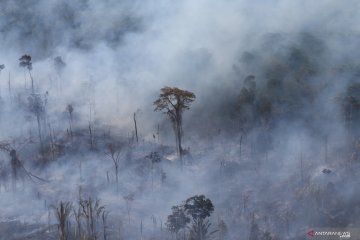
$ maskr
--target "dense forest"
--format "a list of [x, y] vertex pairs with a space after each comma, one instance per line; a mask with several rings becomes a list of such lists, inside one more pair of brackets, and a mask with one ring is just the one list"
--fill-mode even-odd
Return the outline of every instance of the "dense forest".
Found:
[[[297, 1], [273, 0], [261, 3], [247, 0], [152, 1], [38, 0], [1, 0], [0, 8], [0, 240], [34, 239], [39, 240], [156, 240], [257, 240], [306, 239], [310, 229], [358, 229], [360, 225], [360, 81], [360, 30], [356, 23], [360, 20], [360, 3], [356, 1]], [[351, 239], [358, 237], [353, 231]]]

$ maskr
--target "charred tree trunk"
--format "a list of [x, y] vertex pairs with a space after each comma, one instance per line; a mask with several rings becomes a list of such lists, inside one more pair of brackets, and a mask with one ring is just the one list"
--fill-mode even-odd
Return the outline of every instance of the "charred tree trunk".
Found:
[[303, 156], [301, 151], [300, 156], [300, 164], [301, 178], [301, 182], [304, 183], [304, 173], [303, 160]]
[[41, 123], [39, 114], [36, 115], [38, 128], [38, 133], [40, 144], [40, 149], [42, 152], [44, 148], [43, 147], [43, 143], [41, 131]]
[[136, 141], [138, 145], [138, 133], [137, 126], [136, 117], [136, 113], [134, 113], [133, 116], [134, 123], [135, 129], [135, 131]]
[[9, 97], [11, 101], [11, 83], [10, 72], [9, 70], [8, 83], [8, 85]]
[[178, 150], [180, 158], [182, 158], [182, 134], [181, 127], [182, 126], [178, 125], [177, 130], [178, 146]]
[[243, 134], [241, 134], [239, 144], [240, 144], [239, 149], [239, 159], [241, 162], [242, 158], [242, 146], [243, 138]]
[[72, 114], [70, 111], [69, 116], [69, 126], [70, 134], [71, 140], [73, 136], [72, 127]]
[[182, 168], [183, 166], [183, 159], [182, 142], [182, 135], [181, 120], [177, 119], [174, 125], [175, 131], [176, 142], [176, 146], [177, 152], [180, 158], [181, 166]]
[[325, 136], [325, 147], [324, 152], [325, 150], [324, 154], [325, 152], [325, 163], [329, 162], [328, 161], [328, 136]]
[[116, 182], [116, 186], [117, 194], [119, 192], [119, 188], [118, 185], [119, 187], [118, 173], [118, 163], [115, 163], [115, 168]]
[[91, 148], [93, 148], [93, 138], [92, 131], [91, 122], [89, 122], [89, 128], [90, 142]]
[[182, 140], [182, 118], [181, 111], [178, 109], [176, 109], [175, 118], [175, 131], [177, 146], [177, 151], [179, 155], [181, 163], [181, 167], [183, 167], [183, 161]]
[[32, 77], [30, 69], [29, 68], [29, 73], [31, 81], [31, 82], [32, 93], [34, 94], [34, 84], [33, 77]]
[[159, 132], [160, 134], [160, 127], [158, 123], [157, 130], [157, 135], [158, 143], [160, 143]]

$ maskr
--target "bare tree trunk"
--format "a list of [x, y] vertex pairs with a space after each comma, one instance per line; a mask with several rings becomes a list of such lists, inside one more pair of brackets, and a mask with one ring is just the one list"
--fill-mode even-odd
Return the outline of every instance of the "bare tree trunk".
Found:
[[178, 145], [180, 156], [181, 159], [183, 154], [182, 147], [182, 135], [181, 126], [178, 126]]
[[178, 155], [180, 155], [179, 148], [179, 141], [178, 134], [178, 130], [177, 130], [178, 128], [176, 123], [174, 123], [175, 140], [176, 142], [176, 151]]
[[93, 148], [93, 137], [92, 133], [91, 122], [89, 122], [89, 128], [90, 140], [91, 148]]
[[300, 156], [300, 161], [301, 167], [300, 165], [301, 177], [301, 181], [303, 184], [304, 180], [304, 176], [303, 161], [303, 156], [301, 151]]
[[127, 207], [128, 219], [129, 225], [130, 223], [130, 207], [129, 203], [127, 203]]
[[41, 125], [40, 118], [39, 114], [36, 115], [38, 128], [38, 133], [40, 144], [40, 150], [43, 151], [43, 144], [41, 132]]
[[116, 182], [116, 189], [118, 194], [118, 187], [119, 189], [118, 185], [119, 187], [118, 180], [118, 165], [119, 164], [115, 163], [115, 168]]
[[55, 160], [55, 151], [54, 136], [52, 134], [51, 126], [49, 122], [48, 124], [49, 131], [50, 143], [50, 148], [52, 155], [52, 159]]
[[137, 143], [138, 145], [138, 134], [137, 125], [136, 118], [136, 114], [134, 111], [133, 117], [135, 129], [135, 134]]
[[26, 91], [27, 88], [27, 82], [26, 75], [26, 71], [25, 68], [23, 74], [24, 72], [24, 85]]
[[80, 157], [79, 162], [79, 170], [80, 184], [82, 181], [82, 161]]
[[325, 136], [325, 163], [329, 162], [328, 161], [328, 138], [329, 137]]
[[106, 233], [107, 225], [106, 227], [107, 220], [106, 222], [107, 214], [109, 212], [105, 212], [105, 210], [102, 214], [103, 230], [103, 239], [106, 240], [107, 240], [107, 231]]
[[240, 139], [239, 155], [239, 159], [241, 162], [242, 158], [242, 146], [243, 138], [243, 134], [241, 134]]
[[[1, 87], [0, 89], [0, 99], [1, 97]], [[0, 74], [1, 76], [1, 72], [0, 70]]]
[[160, 143], [160, 139], [159, 136], [160, 128], [158, 123], [157, 129], [157, 133], [158, 143]]
[[153, 165], [154, 165], [152, 160], [151, 167], [151, 174], [152, 188], [152, 193], [154, 190], [154, 172]]
[[182, 142], [182, 135], [181, 126], [179, 122], [176, 125], [176, 129], [177, 141], [177, 145], [179, 146], [177, 146], [180, 159], [181, 163], [181, 167], [183, 167], [184, 163], [183, 162], [183, 158], [182, 145], [181, 140]]
[[11, 83], [10, 72], [9, 70], [8, 84], [9, 97], [11, 101]]
[[141, 231], [141, 238], [139, 239], [143, 240], [143, 223], [141, 219], [141, 227], [140, 225]]
[[73, 113], [69, 112], [69, 124], [70, 134], [71, 140], [73, 136], [72, 129], [72, 114]]
[[108, 185], [110, 184], [109, 173], [109, 171], [106, 172], [107, 177], [107, 181]]
[[31, 80], [32, 93], [34, 93], [34, 84], [33, 77], [32, 77], [30, 69], [29, 70], [28, 69]]

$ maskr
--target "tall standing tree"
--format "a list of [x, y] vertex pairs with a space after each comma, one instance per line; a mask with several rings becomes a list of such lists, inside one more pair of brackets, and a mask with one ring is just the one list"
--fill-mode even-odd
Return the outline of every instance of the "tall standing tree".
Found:
[[206, 240], [211, 239], [211, 236], [219, 230], [217, 230], [210, 232], [211, 223], [207, 218], [211, 215], [214, 210], [214, 207], [210, 199], [207, 198], [203, 195], [196, 195], [189, 198], [185, 201], [184, 208], [187, 213], [192, 217], [192, 224], [190, 230], [189, 240]]
[[210, 216], [214, 210], [214, 207], [210, 199], [207, 198], [203, 195], [195, 195], [195, 196], [188, 198], [185, 202], [184, 207], [187, 212], [191, 215], [193, 219], [204, 219]]
[[[167, 227], [170, 232], [175, 234], [176, 239], [180, 239], [178, 234], [181, 229], [183, 229], [183, 236], [181, 239], [185, 239], [186, 234], [184, 229], [189, 229], [189, 234], [187, 239], [192, 240], [208, 240], [213, 239], [213, 234], [219, 231], [217, 230], [210, 232], [211, 223], [207, 218], [213, 213], [214, 207], [210, 199], [207, 198], [203, 195], [196, 195], [189, 198], [181, 205], [172, 207], [172, 214], [168, 216], [166, 224]], [[191, 222], [190, 226], [187, 225]]]
[[26, 55], [26, 54], [22, 56], [19, 60], [20, 61], [19, 66], [27, 69], [28, 70], [31, 81], [32, 93], [34, 93], [34, 83], [33, 78], [31, 74], [32, 67], [32, 63], [31, 61], [32, 59], [30, 55]]
[[173, 124], [174, 129], [176, 138], [177, 151], [179, 155], [181, 160], [182, 165], [182, 135], [183, 137], [182, 121], [183, 111], [190, 109], [190, 104], [194, 101], [196, 97], [194, 93], [174, 87], [163, 87], [158, 99], [154, 103], [155, 107], [154, 111], [158, 111], [162, 112], [168, 116]]

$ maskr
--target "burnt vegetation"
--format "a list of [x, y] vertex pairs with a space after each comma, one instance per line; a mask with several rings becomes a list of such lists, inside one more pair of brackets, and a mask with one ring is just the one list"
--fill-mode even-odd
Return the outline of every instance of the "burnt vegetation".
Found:
[[[143, 123], [136, 112], [128, 117], [133, 120], [134, 129], [125, 135], [121, 135], [116, 127], [107, 126], [94, 117], [96, 108], [94, 104], [89, 104], [89, 125], [84, 124], [80, 103], [65, 103], [63, 107], [64, 123], [62, 129], [56, 126], [48, 109], [52, 99], [51, 92], [42, 93], [34, 86], [31, 55], [22, 55], [19, 65], [27, 70], [32, 83], [30, 90], [26, 85], [18, 99], [9, 94], [4, 103], [16, 108], [18, 112], [24, 114], [30, 123], [27, 137], [2, 140], [0, 148], [5, 155], [1, 167], [2, 188], [6, 191], [17, 191], [28, 188], [37, 190], [37, 199], [45, 201], [45, 208], [49, 212], [47, 232], [61, 240], [74, 239], [112, 239], [139, 236], [144, 239], [188, 239], [195, 240], [218, 239], [230, 239], [239, 232], [248, 234], [249, 239], [274, 239], [295, 237], [302, 224], [345, 227], [356, 222], [356, 214], [348, 209], [349, 204], [354, 204], [358, 193], [350, 193], [344, 198], [332, 197], [330, 201], [329, 195], [340, 191], [340, 185], [353, 184], [353, 180], [358, 178], [359, 154], [360, 88], [356, 80], [351, 80], [342, 92], [336, 92], [325, 102], [338, 111], [336, 118], [343, 130], [342, 145], [335, 149], [336, 136], [327, 125], [318, 128], [320, 120], [328, 114], [321, 112], [317, 103], [330, 86], [312, 79], [326, 71], [304, 46], [290, 48], [274, 62], [262, 58], [256, 53], [247, 52], [238, 65], [252, 64], [253, 59], [257, 59], [258, 75], [235, 76], [243, 79], [237, 87], [229, 92], [228, 108], [232, 110], [214, 118], [233, 123], [228, 126], [219, 126], [217, 121], [197, 114], [189, 108], [196, 101], [195, 93], [176, 87], [163, 87], [153, 103], [156, 111], [166, 114], [162, 125], [156, 124], [155, 133], [148, 139], [137, 130]], [[217, 212], [211, 200], [202, 195], [197, 195], [186, 200], [182, 204], [171, 207], [171, 214], [165, 217], [151, 215], [152, 223], [148, 223], [137, 205], [148, 195], [153, 199], [162, 198], [162, 194], [178, 185], [176, 174], [189, 178], [189, 174], [196, 178], [198, 174], [193, 168], [202, 167], [212, 175], [220, 178], [213, 184], [221, 189], [206, 192], [216, 200]], [[278, 137], [284, 127], [289, 131], [310, 131], [314, 149], [300, 147], [293, 154], [294, 168], [280, 180], [268, 179], [269, 183], [255, 182], [239, 190], [235, 190], [238, 184], [235, 179], [246, 179], [247, 174], [255, 174], [261, 179], [264, 174], [274, 175], [276, 171], [283, 171], [284, 160], [276, 161], [277, 153], [285, 143]], [[52, 205], [53, 211], [48, 210], [51, 202], [59, 199], [41, 190], [47, 185], [56, 187], [57, 180], [52, 169], [69, 162], [73, 161], [72, 176], [78, 179], [72, 191], [77, 191], [79, 199], [66, 197], [56, 205]], [[123, 205], [122, 215], [113, 212], [118, 203], [108, 208], [95, 198], [106, 193]], [[166, 129], [168, 118], [175, 134], [175, 144], [166, 138], [160, 142], [160, 129]], [[67, 66], [61, 57], [56, 57], [55, 62], [57, 74], [65, 70]], [[184, 127], [190, 135], [197, 131], [201, 134], [195, 142], [184, 137]], [[228, 147], [220, 140], [214, 144], [213, 139], [225, 137], [232, 143]], [[206, 149], [215, 155], [205, 160], [201, 149]], [[344, 70], [330, 69], [335, 76], [343, 74]], [[213, 145], [214, 149], [203, 148], [202, 143]], [[292, 180], [291, 187], [287, 185], [285, 179]], [[193, 150], [186, 148], [185, 144], [191, 144]], [[88, 160], [89, 156], [103, 160]], [[314, 155], [321, 159], [313, 162]], [[204, 122], [197, 128], [199, 119]], [[129, 174], [135, 179], [129, 182]], [[202, 132], [205, 127], [209, 128], [207, 132]], [[186, 112], [193, 113], [186, 118]], [[233, 228], [238, 224], [242, 225], [237, 229]], [[166, 131], [161, 134], [172, 135]], [[248, 182], [254, 177], [248, 176]], [[220, 166], [220, 173], [215, 172]], [[311, 205], [306, 209], [300, 207]], [[338, 179], [334, 180], [335, 173]]]
[[[111, 68], [101, 61], [107, 57], [88, 54], [95, 46], [90, 37], [81, 35], [87, 30], [70, 37], [69, 55], [48, 54], [27, 53], [18, 58], [1, 60], [0, 73], [0, 196], [3, 209], [0, 215], [0, 239], [119, 240], [135, 239], [148, 240], [221, 240], [244, 239], [255, 240], [304, 239], [308, 227], [356, 228], [360, 226], [360, 193], [355, 190], [360, 180], [360, 64], [349, 52], [333, 59], [330, 40], [338, 43], [336, 36], [312, 32], [264, 34], [254, 46], [240, 50], [234, 47], [236, 57], [230, 61], [221, 61], [207, 49], [184, 53], [177, 69], [174, 79], [166, 79], [167, 86], [154, 81], [153, 86], [138, 84], [132, 74], [106, 73], [119, 65], [119, 72], [138, 68], [131, 65], [134, 58], [111, 60]], [[141, 26], [126, 26], [142, 20], [128, 17], [113, 24], [120, 29], [114, 33], [108, 29], [98, 32], [108, 39], [101, 47], [116, 52], [128, 28], [132, 33], [141, 31]], [[66, 10], [71, 6], [64, 4], [59, 7], [59, 13], [74, 30], [82, 27], [75, 11]], [[89, 66], [82, 66], [72, 59], [77, 53], [90, 62]], [[87, 9], [89, 3], [80, 0], [78, 9]], [[216, 64], [229, 64], [226, 71], [217, 69]], [[2, 27], [0, 33], [10, 31]], [[64, 10], [69, 14], [62, 16]]]

